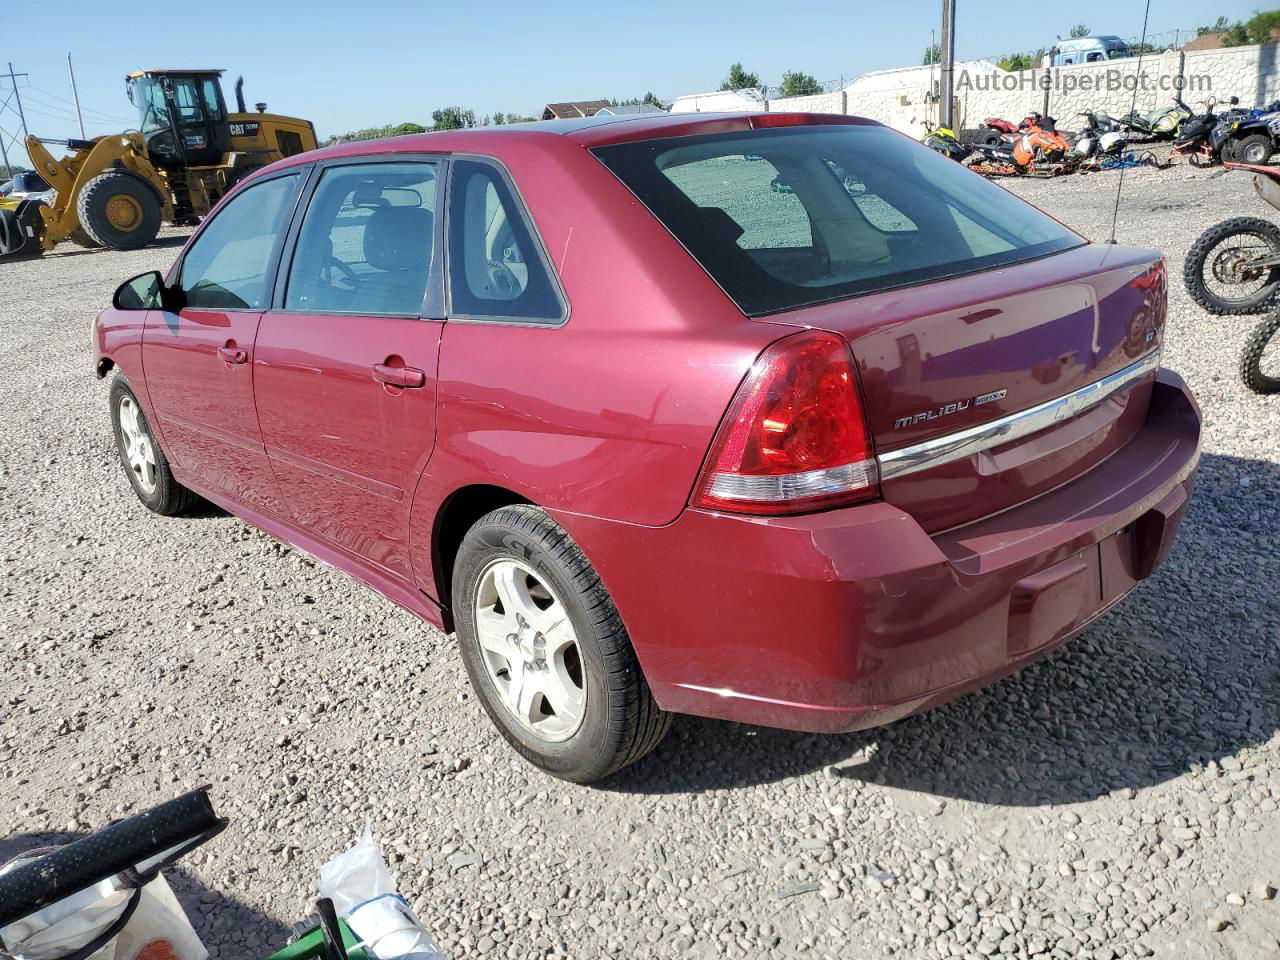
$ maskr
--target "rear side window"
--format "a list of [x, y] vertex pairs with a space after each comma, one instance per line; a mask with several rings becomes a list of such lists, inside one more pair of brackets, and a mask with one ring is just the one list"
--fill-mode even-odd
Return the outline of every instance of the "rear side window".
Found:
[[290, 310], [381, 315], [419, 316], [427, 289], [434, 246], [438, 167], [433, 163], [416, 161], [335, 166], [325, 170], [308, 205], [289, 271], [284, 307]]
[[478, 160], [458, 159], [453, 164], [450, 187], [449, 258], [450, 317], [485, 318], [556, 322], [563, 318], [564, 308], [539, 244], [512, 189], [496, 166]]
[[194, 241], [183, 260], [180, 282], [187, 306], [194, 308], [227, 309], [263, 309], [267, 290], [267, 276], [273, 251], [298, 189], [301, 175], [295, 173], [277, 177], [248, 186], [227, 201]]
[[626, 143], [596, 149], [597, 156], [634, 192], [748, 315], [767, 314], [1016, 263], [1080, 245], [1085, 241], [1013, 195], [948, 159], [883, 126], [853, 125], [798, 127]]

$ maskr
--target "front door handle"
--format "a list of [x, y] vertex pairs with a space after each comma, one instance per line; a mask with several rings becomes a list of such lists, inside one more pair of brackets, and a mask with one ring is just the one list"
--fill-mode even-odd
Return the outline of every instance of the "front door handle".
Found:
[[426, 385], [426, 372], [417, 368], [402, 366], [392, 366], [385, 364], [376, 364], [372, 367], [374, 380], [387, 385], [403, 388], [420, 388]]
[[217, 352], [220, 358], [228, 364], [245, 364], [248, 360], [248, 352], [244, 349], [228, 345], [228, 346], [219, 347]]

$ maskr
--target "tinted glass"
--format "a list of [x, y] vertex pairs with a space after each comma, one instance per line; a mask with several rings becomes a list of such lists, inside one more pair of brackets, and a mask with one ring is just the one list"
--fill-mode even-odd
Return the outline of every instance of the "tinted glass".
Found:
[[433, 249], [437, 186], [436, 166], [425, 162], [365, 164], [326, 169], [309, 204], [290, 269], [285, 299], [286, 309], [378, 315], [419, 315], [427, 288]]
[[283, 227], [300, 180], [300, 174], [290, 174], [250, 186], [228, 201], [202, 231], [184, 258], [180, 282], [188, 307], [219, 309], [265, 309], [268, 271], [275, 243]]
[[596, 153], [685, 246], [746, 314], [759, 315], [977, 271], [1039, 257], [1082, 244], [1082, 239], [1010, 193], [935, 152], [887, 128], [867, 124], [819, 127], [798, 127], [639, 142], [599, 148]]
[[450, 283], [451, 313], [456, 316], [491, 317], [553, 321], [561, 319], [563, 308], [522, 210], [497, 168], [476, 161], [460, 160], [454, 163], [451, 186], [450, 237]]

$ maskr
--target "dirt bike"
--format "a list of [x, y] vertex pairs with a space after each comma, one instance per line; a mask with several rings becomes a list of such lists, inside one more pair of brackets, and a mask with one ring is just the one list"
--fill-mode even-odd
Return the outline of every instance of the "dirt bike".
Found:
[[[1248, 315], [1273, 310], [1280, 296], [1280, 227], [1270, 221], [1253, 217], [1236, 217], [1218, 223], [1208, 229], [1195, 241], [1184, 263], [1184, 283], [1192, 299], [1211, 313], [1219, 315]], [[1280, 393], [1280, 310], [1272, 313], [1253, 330], [1246, 341], [1240, 362], [1241, 379], [1248, 388], [1258, 393]], [[1241, 169], [1254, 173], [1254, 189], [1270, 206], [1280, 209], [1280, 167], [1228, 162], [1223, 165], [1229, 170]]]
[[[1280, 227], [1268, 220], [1255, 217], [1234, 217], [1213, 225], [1194, 242], [1184, 262], [1183, 276], [1186, 289], [1193, 300], [1209, 312], [1218, 315], [1242, 315], [1263, 312], [1273, 305], [1280, 290]], [[1280, 209], [1280, 167], [1227, 162], [1224, 166], [1229, 170], [1245, 170], [1255, 174], [1253, 181], [1256, 193], [1270, 206]]]
[[1241, 379], [1248, 388], [1259, 394], [1280, 393], [1280, 338], [1276, 338], [1280, 330], [1280, 310], [1265, 318], [1250, 334], [1245, 343], [1240, 362]]

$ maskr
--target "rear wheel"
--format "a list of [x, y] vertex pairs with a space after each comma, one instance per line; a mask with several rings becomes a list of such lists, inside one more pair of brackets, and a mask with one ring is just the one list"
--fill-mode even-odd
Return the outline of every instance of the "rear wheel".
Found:
[[102, 246], [118, 250], [137, 249], [154, 241], [160, 229], [162, 208], [159, 197], [148, 183], [128, 173], [111, 171], [100, 174], [88, 182], [77, 199], [77, 211], [81, 225], [90, 238]]
[[1269, 159], [1274, 151], [1274, 146], [1270, 137], [1265, 134], [1252, 134], [1235, 142], [1230, 158], [1223, 157], [1232, 161], [1254, 164], [1263, 164]]
[[497, 729], [522, 756], [552, 775], [579, 783], [596, 781], [644, 756], [657, 745], [669, 729], [670, 717], [654, 701], [618, 612], [595, 571], [575, 541], [541, 509], [528, 505], [515, 505], [496, 510], [479, 520], [464, 538], [455, 563], [452, 591], [453, 607], [461, 653], [472, 686]]
[[1242, 355], [1240, 369], [1242, 381], [1251, 390], [1259, 394], [1280, 393], [1280, 336], [1280, 311], [1269, 316], [1253, 330], [1246, 341]]
[[112, 383], [109, 396], [112, 427], [121, 464], [136, 495], [149, 510], [162, 515], [173, 515], [186, 511], [199, 500], [198, 496], [177, 482], [170, 469], [167, 460], [135, 395], [123, 376], [117, 375]]
[[1238, 315], [1262, 312], [1273, 301], [1280, 290], [1280, 271], [1277, 267], [1255, 265], [1260, 261], [1280, 256], [1280, 228], [1269, 221], [1250, 217], [1239, 217], [1224, 221], [1209, 228], [1195, 241], [1184, 263], [1184, 283], [1192, 299], [1210, 312], [1219, 315]]

